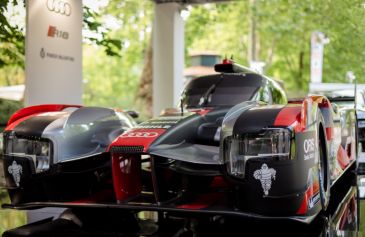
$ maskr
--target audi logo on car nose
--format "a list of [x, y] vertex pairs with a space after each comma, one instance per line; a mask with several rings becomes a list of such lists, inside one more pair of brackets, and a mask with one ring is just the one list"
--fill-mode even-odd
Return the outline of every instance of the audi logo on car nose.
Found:
[[127, 137], [142, 138], [148, 138], [157, 137], [158, 135], [158, 133], [156, 132], [131, 132], [124, 134], [123, 137]]
[[46, 6], [47, 4], [47, 9], [52, 12], [54, 12], [62, 15], [69, 16], [71, 15], [71, 4], [67, 2], [59, 0], [47, 0]]

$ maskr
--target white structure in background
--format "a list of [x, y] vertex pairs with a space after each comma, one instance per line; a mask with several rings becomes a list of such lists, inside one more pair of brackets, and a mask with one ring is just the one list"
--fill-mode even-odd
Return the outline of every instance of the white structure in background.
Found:
[[[310, 83], [309, 86], [309, 92], [312, 93], [318, 93], [329, 92], [333, 91], [334, 92], [338, 92], [338, 94], [341, 94], [341, 91], [354, 91], [353, 94], [355, 94], [355, 91], [360, 90], [365, 90], [365, 84], [357, 84], [356, 82], [356, 78], [355, 74], [351, 71], [347, 71], [345, 77], [349, 83]], [[344, 96], [349, 96], [348, 94], [344, 94]]]
[[265, 62], [261, 61], [250, 61], [250, 69], [253, 69], [251, 70], [258, 72], [256, 73], [263, 74], [264, 72], [264, 68], [266, 64]]
[[[76, 0], [26, 0], [26, 58], [25, 63], [26, 71], [25, 106], [40, 104], [51, 103], [82, 104], [82, 36], [83, 10], [82, 1]], [[56, 208], [46, 208], [28, 212], [28, 222], [30, 223], [51, 216], [57, 217], [64, 210]]]
[[212, 51], [197, 51], [195, 52], [190, 53], [189, 58], [190, 56], [190, 65], [184, 69], [184, 85], [186, 85], [191, 79], [202, 76], [214, 74], [217, 74], [214, 69], [214, 65], [221, 62], [221, 57], [219, 53]]
[[3, 99], [19, 101], [23, 99], [24, 93], [25, 85], [14, 85], [16, 86], [0, 87], [0, 98]]
[[83, 12], [82, 1], [74, 0], [26, 0], [26, 58], [25, 62], [26, 74], [25, 105], [30, 105], [50, 103], [59, 103], [82, 104], [82, 36]]
[[329, 39], [326, 37], [324, 33], [320, 32], [313, 32], [311, 36], [311, 68], [310, 66], [311, 72], [311, 83], [321, 83], [322, 81], [323, 61], [323, 53], [324, 45], [329, 43]]
[[181, 92], [183, 88], [184, 52], [184, 21], [180, 14], [182, 9], [180, 4], [176, 3], [155, 4], [153, 41], [153, 115], [155, 116], [159, 115], [162, 110], [166, 108], [172, 108], [178, 103]]

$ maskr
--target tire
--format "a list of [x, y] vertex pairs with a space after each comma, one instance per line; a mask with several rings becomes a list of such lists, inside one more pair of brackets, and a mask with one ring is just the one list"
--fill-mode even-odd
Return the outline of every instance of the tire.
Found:
[[319, 158], [317, 167], [318, 171], [319, 188], [320, 196], [320, 200], [323, 212], [324, 210], [325, 212], [329, 204], [330, 196], [330, 174], [329, 165], [327, 157], [327, 149], [325, 136], [325, 132], [323, 128], [323, 119], [321, 114], [320, 117], [320, 121], [318, 129], [319, 154]]

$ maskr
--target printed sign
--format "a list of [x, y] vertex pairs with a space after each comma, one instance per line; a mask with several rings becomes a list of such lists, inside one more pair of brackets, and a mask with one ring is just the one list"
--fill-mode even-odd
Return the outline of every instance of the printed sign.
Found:
[[324, 45], [329, 42], [329, 41], [322, 32], [313, 32], [311, 38], [311, 82], [314, 83], [321, 83], [322, 81], [322, 77], [323, 59], [323, 55]]
[[26, 0], [27, 14], [26, 45], [26, 78], [25, 101], [26, 105], [30, 105], [50, 103], [82, 104], [82, 20], [83, 14], [82, 1], [74, 0]]

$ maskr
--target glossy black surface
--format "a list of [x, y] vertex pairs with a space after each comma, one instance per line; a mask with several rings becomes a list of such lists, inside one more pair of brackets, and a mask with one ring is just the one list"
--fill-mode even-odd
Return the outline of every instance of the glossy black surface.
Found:
[[365, 236], [364, 230], [358, 230], [361, 221], [359, 209], [360, 201], [358, 197], [357, 176], [349, 172], [337, 182], [332, 190], [330, 204], [326, 212], [320, 213], [310, 225], [302, 224], [297, 222], [277, 220], [264, 221], [255, 219], [229, 218], [221, 216], [211, 216], [205, 215], [193, 217], [181, 216], [172, 216], [168, 214], [156, 213], [148, 220], [137, 219], [134, 213], [123, 212], [117, 209], [83, 208], [70, 209], [59, 218], [53, 221], [47, 220], [18, 228], [4, 233], [3, 237], [20, 236], [139, 236], [173, 236], [177, 237], [194, 236], [277, 236], [322, 237], [338, 237]]

